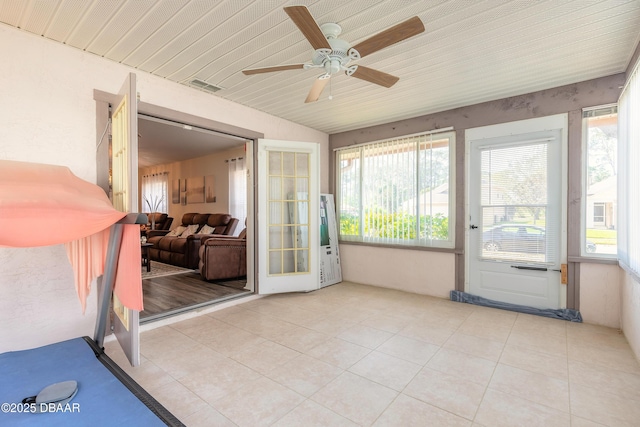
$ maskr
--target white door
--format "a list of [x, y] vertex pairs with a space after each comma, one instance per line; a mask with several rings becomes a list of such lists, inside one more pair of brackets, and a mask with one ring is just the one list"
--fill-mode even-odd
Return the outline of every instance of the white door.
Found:
[[467, 232], [467, 289], [469, 293], [497, 301], [539, 308], [559, 308], [565, 305], [566, 291], [561, 283], [560, 268], [566, 257], [565, 196], [566, 182], [564, 170], [566, 147], [566, 114], [550, 117], [468, 130], [466, 134], [468, 166], [468, 202], [469, 222]]
[[[138, 167], [137, 108], [136, 75], [130, 72], [119, 93], [119, 98], [113, 107], [112, 120], [112, 184], [113, 204], [116, 209], [125, 212], [138, 212]], [[123, 306], [114, 294], [113, 299], [113, 332], [133, 367], [140, 365], [139, 340], [139, 312]]]
[[260, 139], [258, 145], [258, 293], [264, 294], [299, 291], [311, 291], [319, 288], [319, 199], [319, 147], [318, 143], [283, 141]]

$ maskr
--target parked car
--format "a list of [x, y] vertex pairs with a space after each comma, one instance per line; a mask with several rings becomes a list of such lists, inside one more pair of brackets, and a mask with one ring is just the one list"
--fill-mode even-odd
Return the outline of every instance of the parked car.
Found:
[[492, 251], [518, 252], [535, 253], [544, 253], [546, 250], [546, 232], [544, 228], [538, 226], [519, 224], [504, 224], [492, 228], [483, 232], [483, 246], [485, 250]]
[[[505, 224], [494, 227], [487, 231], [483, 232], [483, 246], [485, 250], [490, 251], [524, 252], [531, 253], [544, 253], [546, 246], [546, 231], [544, 228], [537, 226], [517, 224]], [[586, 242], [586, 253], [595, 253], [597, 249], [597, 245], [593, 242], [588, 240]]]

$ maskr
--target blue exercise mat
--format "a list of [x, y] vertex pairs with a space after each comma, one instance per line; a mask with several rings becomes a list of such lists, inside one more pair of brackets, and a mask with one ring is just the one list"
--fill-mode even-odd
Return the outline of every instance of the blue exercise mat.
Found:
[[[0, 354], [0, 403], [2, 407], [0, 414], [0, 426], [116, 426], [165, 426], [164, 422], [159, 418], [98, 360], [93, 350], [82, 337], [33, 349]], [[78, 384], [78, 391], [74, 398], [66, 405], [48, 408], [42, 413], [19, 412], [23, 398], [36, 395], [48, 385], [74, 379]]]

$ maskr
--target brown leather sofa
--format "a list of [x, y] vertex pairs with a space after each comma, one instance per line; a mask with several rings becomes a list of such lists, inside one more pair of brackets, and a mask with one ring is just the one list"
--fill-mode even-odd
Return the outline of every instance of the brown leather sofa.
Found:
[[202, 244], [200, 248], [200, 253], [199, 270], [202, 277], [207, 281], [230, 279], [246, 276], [247, 259], [246, 258], [246, 227], [237, 237], [227, 236], [215, 236], [202, 239]]
[[182, 226], [197, 225], [197, 231], [188, 237], [170, 236], [165, 235], [170, 231], [151, 230], [147, 232], [147, 242], [154, 245], [148, 248], [149, 257], [151, 260], [182, 267], [192, 269], [198, 268], [199, 256], [199, 251], [201, 244], [201, 238], [212, 236], [208, 234], [198, 234], [205, 224], [215, 229], [212, 234], [219, 235], [229, 235], [233, 233], [238, 223], [238, 219], [232, 217], [228, 214], [214, 213], [216, 214], [185, 213], [182, 218]]

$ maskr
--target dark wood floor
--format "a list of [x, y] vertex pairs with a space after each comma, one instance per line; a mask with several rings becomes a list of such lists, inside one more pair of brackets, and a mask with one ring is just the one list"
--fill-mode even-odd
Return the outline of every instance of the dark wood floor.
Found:
[[235, 280], [227, 282], [227, 286], [208, 282], [202, 279], [199, 273], [195, 272], [184, 273], [142, 280], [144, 304], [145, 310], [140, 313], [140, 319], [144, 320], [151, 317], [155, 318], [162, 314], [168, 314], [178, 311], [183, 311], [187, 308], [197, 306], [217, 300], [225, 299], [250, 292], [242, 289], [246, 281]]

